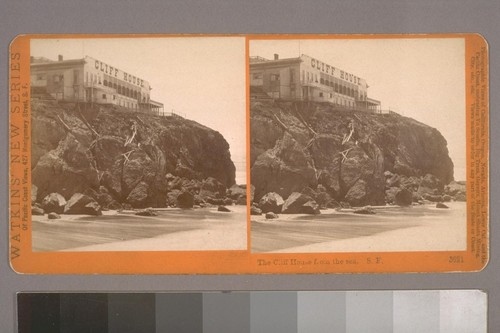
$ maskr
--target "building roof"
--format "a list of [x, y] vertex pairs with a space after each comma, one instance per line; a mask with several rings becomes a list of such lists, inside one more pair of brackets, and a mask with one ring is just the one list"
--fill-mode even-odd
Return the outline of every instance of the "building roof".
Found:
[[54, 61], [44, 58], [45, 59], [49, 61], [41, 62], [32, 62], [30, 65], [32, 69], [38, 69], [59, 68], [70, 68], [75, 66], [76, 65], [81, 65], [85, 64], [85, 60], [83, 58], [81, 59], [72, 59], [68, 60]]
[[286, 65], [303, 62], [302, 61], [301, 57], [287, 58], [279, 59], [275, 60], [271, 60], [260, 57], [250, 57], [250, 67], [270, 67]]

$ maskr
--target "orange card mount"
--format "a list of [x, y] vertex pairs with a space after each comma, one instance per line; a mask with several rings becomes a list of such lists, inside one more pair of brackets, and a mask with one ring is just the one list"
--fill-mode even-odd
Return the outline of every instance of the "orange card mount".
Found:
[[10, 46], [10, 222], [10, 262], [17, 273], [44, 274], [198, 274], [464, 272], [481, 270], [488, 262], [489, 245], [488, 50], [486, 41], [478, 34], [439, 34], [431, 35], [27, 35], [17, 37]]

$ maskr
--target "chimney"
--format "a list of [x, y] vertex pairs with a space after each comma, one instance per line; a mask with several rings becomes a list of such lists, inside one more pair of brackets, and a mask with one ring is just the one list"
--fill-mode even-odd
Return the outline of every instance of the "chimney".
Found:
[[63, 61], [63, 55], [58, 55], [58, 61]]
[[275, 53], [274, 56], [274, 60], [278, 60], [279, 58], [279, 54]]

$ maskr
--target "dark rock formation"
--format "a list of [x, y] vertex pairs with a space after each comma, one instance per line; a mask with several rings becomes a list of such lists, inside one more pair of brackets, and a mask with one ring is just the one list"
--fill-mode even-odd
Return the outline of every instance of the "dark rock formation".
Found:
[[231, 212], [231, 210], [224, 206], [220, 205], [219, 207], [218, 205], [217, 211], [222, 212]]
[[282, 209], [282, 213], [287, 214], [318, 214], [320, 213], [319, 209], [319, 205], [310, 197], [301, 193], [297, 192], [293, 192], [287, 199], [284, 203]]
[[93, 215], [97, 216], [102, 215], [101, 208], [97, 202], [92, 198], [86, 195], [79, 193], [75, 193], [67, 202], [64, 208], [64, 214], [78, 214]]
[[136, 212], [135, 211], [135, 215], [140, 216], [158, 216], [158, 213], [154, 210], [151, 208], [148, 208], [140, 210]]
[[251, 206], [250, 213], [252, 215], [258, 215], [258, 216], [262, 215], [262, 210], [257, 207], [253, 206]]
[[443, 203], [437, 203], [436, 206], [436, 208], [446, 209], [449, 208], [448, 206]]
[[448, 195], [453, 198], [457, 201], [466, 201], [466, 186], [465, 182], [452, 182], [445, 186], [444, 191], [445, 194]]
[[[294, 192], [303, 193], [318, 201], [321, 207], [325, 209], [325, 201], [334, 200], [332, 206], [341, 201], [346, 202], [353, 206], [383, 205], [387, 202], [394, 202], [397, 191], [405, 187], [418, 201], [423, 194], [442, 194], [444, 185], [453, 181], [453, 164], [448, 155], [447, 142], [437, 130], [415, 120], [395, 114], [375, 114], [368, 112], [340, 110], [331, 105], [316, 103], [298, 103], [265, 101], [251, 103], [250, 144], [251, 181], [255, 189], [255, 202], [259, 202], [262, 197], [270, 192], [274, 192], [285, 198]], [[316, 193], [324, 193], [321, 204], [316, 196]]]
[[147, 203], [149, 189], [149, 185], [146, 182], [142, 181], [140, 181], [129, 194], [126, 200], [129, 203], [134, 207], [144, 207]]
[[278, 194], [274, 192], [270, 192], [265, 195], [260, 199], [259, 203], [259, 207], [262, 211], [264, 213], [271, 212], [276, 213], [280, 213], [282, 209], [284, 202], [283, 198]]
[[128, 204], [138, 208], [147, 207], [164, 207], [175, 202], [169, 194], [174, 191], [189, 191], [195, 195], [202, 190], [209, 191], [219, 198], [226, 197], [226, 189], [235, 184], [235, 168], [230, 158], [229, 146], [220, 133], [192, 121], [177, 116], [169, 117], [161, 117], [151, 114], [133, 112], [114, 106], [79, 107], [72, 104], [64, 105], [32, 100], [32, 180], [37, 190], [32, 192], [40, 199], [55, 191], [67, 199], [76, 193], [94, 193], [93, 198], [104, 206], [116, 207]]
[[409, 190], [406, 188], [401, 188], [403, 189], [398, 189], [394, 197], [394, 202], [396, 205], [403, 206], [408, 206], [412, 204], [413, 200], [413, 193]]
[[50, 193], [50, 194], [46, 196], [43, 200], [41, 205], [45, 212], [49, 213], [54, 212], [59, 214], [63, 213], [65, 205], [66, 205], [66, 201], [64, 197], [58, 193]]
[[47, 217], [49, 218], [47, 219], [60, 219], [61, 217], [60, 215], [54, 212], [50, 212], [52, 213], [49, 213]]
[[183, 191], [179, 193], [177, 197], [177, 207], [180, 208], [193, 208], [194, 202], [194, 195], [188, 191]]
[[246, 191], [246, 186], [237, 185], [235, 184], [228, 189], [228, 194], [230, 198], [237, 201], [242, 199], [246, 201], [247, 194]]
[[43, 216], [44, 215], [44, 211], [43, 209], [39, 207], [33, 206], [32, 209], [31, 213], [32, 215], [36, 215]]
[[268, 219], [277, 219], [279, 216], [276, 214], [272, 212], [268, 212], [265, 214], [265, 218]]

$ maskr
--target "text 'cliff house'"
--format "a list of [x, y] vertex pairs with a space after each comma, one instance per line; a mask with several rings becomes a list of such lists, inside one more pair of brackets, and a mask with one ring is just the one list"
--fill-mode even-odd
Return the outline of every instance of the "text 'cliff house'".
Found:
[[30, 77], [32, 94], [47, 97], [58, 101], [94, 103], [115, 105], [135, 110], [152, 112], [159, 114], [163, 112], [163, 104], [155, 101], [150, 98], [151, 87], [149, 82], [89, 56], [79, 59], [64, 60], [60, 54], [57, 62], [43, 57], [37, 58], [31, 56]]
[[275, 99], [323, 102], [329, 102], [341, 108], [376, 111], [380, 111], [380, 101], [367, 97], [368, 84], [366, 80], [304, 54], [299, 57], [279, 59], [279, 55], [275, 53], [273, 61], [262, 57], [250, 57], [250, 80], [251, 92], [262, 92]]

